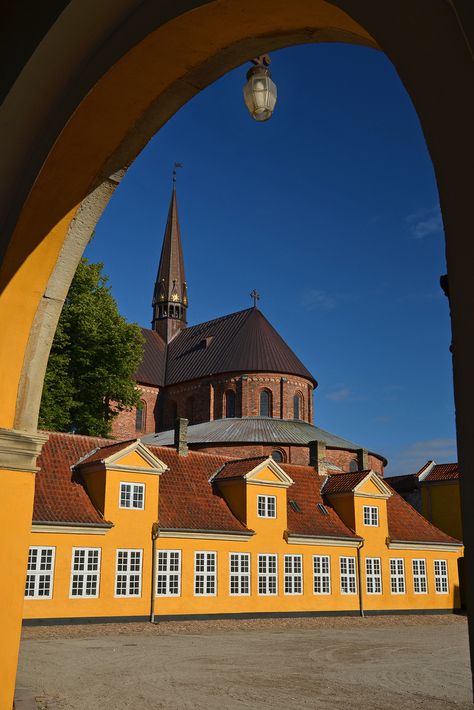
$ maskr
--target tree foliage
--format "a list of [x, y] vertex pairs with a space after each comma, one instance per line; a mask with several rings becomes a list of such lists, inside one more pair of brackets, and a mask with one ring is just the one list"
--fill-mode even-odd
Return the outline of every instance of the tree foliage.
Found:
[[113, 417], [120, 411], [140, 404], [140, 394], [132, 377], [143, 356], [143, 338], [138, 326], [127, 322], [119, 313], [116, 303], [107, 284], [108, 279], [102, 273], [103, 263], [90, 263], [84, 257], [80, 263], [68, 293], [58, 324], [47, 367], [40, 411], [39, 426], [47, 430], [68, 431], [97, 436], [106, 436], [110, 434]]

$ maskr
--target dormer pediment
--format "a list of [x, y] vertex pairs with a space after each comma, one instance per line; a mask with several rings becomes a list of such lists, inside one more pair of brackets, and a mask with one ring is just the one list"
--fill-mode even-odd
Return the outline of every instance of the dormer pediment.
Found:
[[140, 439], [130, 442], [126, 442], [121, 446], [119, 444], [108, 447], [103, 447], [92, 452], [81, 460], [77, 465], [83, 470], [96, 470], [103, 467], [107, 470], [134, 472], [143, 474], [160, 475], [168, 469], [167, 465], [159, 459], [142, 443]]
[[353, 472], [329, 476], [322, 490], [323, 494], [331, 497], [352, 495], [355, 497], [362, 497], [384, 499], [389, 499], [392, 495], [392, 491], [378, 475], [374, 471], [370, 470], [369, 471]]
[[293, 484], [291, 477], [270, 457], [266, 458], [261, 457], [259, 458], [235, 460], [225, 464], [211, 477], [210, 481], [220, 483], [227, 481], [233, 481], [240, 480], [250, 485], [269, 486], [280, 488], [287, 488]]

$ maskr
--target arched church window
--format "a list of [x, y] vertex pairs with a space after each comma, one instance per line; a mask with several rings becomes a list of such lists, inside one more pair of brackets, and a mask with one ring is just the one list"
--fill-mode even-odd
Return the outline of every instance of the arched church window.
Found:
[[357, 472], [359, 469], [358, 463], [357, 459], [354, 459], [350, 461], [349, 468], [350, 472]]
[[225, 392], [224, 399], [224, 418], [235, 418], [235, 393], [232, 389]]
[[303, 398], [301, 393], [296, 393], [293, 398], [293, 417], [295, 420], [299, 420], [303, 418]]
[[283, 463], [285, 462], [285, 458], [284, 453], [280, 450], [273, 450], [271, 454], [271, 456], [275, 462], [279, 463]]
[[272, 402], [271, 391], [265, 389], [260, 392], [260, 416], [265, 417], [272, 417]]
[[145, 430], [146, 420], [146, 404], [144, 400], [141, 400], [140, 405], [141, 403], [141, 408], [138, 407], [136, 408], [135, 427], [136, 432], [142, 432]]

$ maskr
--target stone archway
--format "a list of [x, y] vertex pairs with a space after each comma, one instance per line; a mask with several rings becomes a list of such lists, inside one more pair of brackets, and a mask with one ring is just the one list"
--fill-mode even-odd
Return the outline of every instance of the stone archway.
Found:
[[[18, 69], [4, 104], [3, 142], [7, 147], [0, 204], [4, 256], [0, 270], [0, 388], [2, 440], [0, 444], [0, 488], [10, 496], [9, 529], [0, 546], [7, 564], [24, 565], [32, 496], [34, 460], [42, 439], [35, 434], [44, 370], [61, 306], [87, 240], [122, 173], [154, 133], [189, 99], [222, 74], [260, 52], [303, 42], [344, 41], [382, 48], [391, 59], [415, 105], [432, 158], [438, 184], [445, 227], [452, 313], [459, 458], [462, 470], [467, 471], [470, 443], [474, 436], [470, 413], [474, 389], [471, 315], [474, 303], [469, 277], [474, 255], [474, 242], [465, 232], [470, 220], [471, 168], [474, 157], [474, 105], [468, 94], [474, 74], [472, 47], [467, 36], [473, 19], [464, 0], [408, 0], [295, 0], [291, 4], [283, 0], [216, 0], [212, 2], [184, 1], [157, 8], [157, 3], [122, 0], [100, 6], [74, 0], [56, 3], [55, 21], [45, 22], [34, 52]], [[17, 654], [22, 579], [1, 592], [0, 608], [10, 611], [0, 618], [5, 633], [4, 686], [10, 695]], [[474, 484], [463, 480], [464, 509], [472, 509]], [[468, 544], [474, 537], [474, 525], [465, 514], [465, 533]]]

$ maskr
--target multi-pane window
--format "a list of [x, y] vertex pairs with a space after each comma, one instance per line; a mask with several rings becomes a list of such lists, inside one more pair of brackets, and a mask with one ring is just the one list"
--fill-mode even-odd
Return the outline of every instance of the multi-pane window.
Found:
[[356, 594], [356, 572], [355, 557], [348, 557], [344, 556], [340, 558], [340, 585], [342, 594]]
[[258, 556], [258, 595], [276, 595], [278, 590], [277, 573], [277, 556], [263, 554]]
[[258, 495], [257, 500], [257, 509], [258, 517], [276, 518], [276, 496]]
[[144, 498], [145, 486], [144, 484], [126, 483], [120, 483], [120, 507], [125, 508], [144, 509]]
[[391, 592], [393, 594], [404, 594], [406, 590], [405, 585], [404, 560], [401, 558], [391, 558], [390, 561], [390, 570]]
[[100, 548], [73, 548], [72, 555], [71, 581], [70, 594], [71, 597], [97, 597], [99, 592], [100, 560]]
[[30, 547], [29, 550], [27, 574], [25, 590], [25, 598], [48, 599], [52, 598], [55, 548], [51, 547]]
[[288, 595], [299, 595], [303, 593], [302, 566], [302, 555], [285, 555], [284, 560], [284, 593]]
[[229, 559], [230, 569], [230, 595], [250, 595], [250, 557], [249, 553], [230, 553]]
[[181, 564], [181, 551], [177, 550], [158, 550], [156, 554], [156, 594], [160, 596], [179, 596], [180, 592]]
[[414, 591], [417, 594], [427, 593], [427, 584], [426, 567], [426, 563], [425, 559], [413, 559], [412, 562], [413, 575]]
[[446, 560], [434, 560], [434, 565], [435, 587], [436, 593], [441, 594], [448, 593], [449, 589], [448, 582], [448, 577], [447, 564]]
[[216, 595], [216, 552], [195, 552], [195, 565], [194, 588], [195, 595], [202, 596], [212, 596]]
[[330, 560], [329, 556], [313, 556], [313, 572], [314, 576], [313, 579], [314, 583], [313, 590], [315, 594], [330, 594]]
[[366, 558], [366, 588], [367, 594], [382, 594], [381, 564], [380, 558]]
[[363, 506], [363, 519], [364, 525], [369, 526], [373, 526], [377, 527], [379, 523], [378, 506]]
[[115, 596], [140, 597], [141, 593], [142, 557], [142, 550], [132, 549], [117, 549]]

